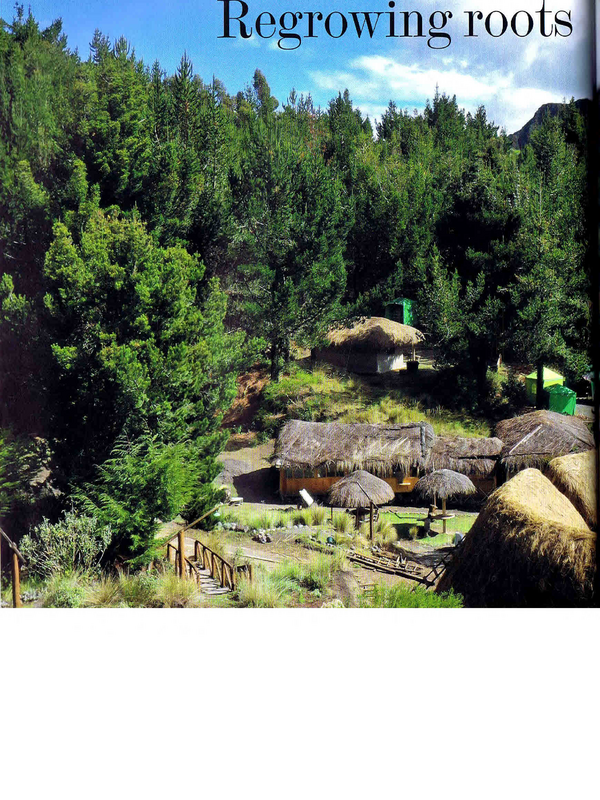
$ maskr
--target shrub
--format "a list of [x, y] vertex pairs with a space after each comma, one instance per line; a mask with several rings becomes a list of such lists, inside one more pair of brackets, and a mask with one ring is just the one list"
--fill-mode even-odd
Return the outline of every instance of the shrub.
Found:
[[124, 605], [119, 590], [119, 579], [112, 577], [102, 577], [86, 589], [85, 595], [84, 606], [93, 608], [110, 607]]
[[333, 526], [334, 530], [338, 533], [344, 534], [348, 533], [354, 524], [352, 519], [349, 514], [342, 512], [335, 512], [333, 518]]
[[42, 606], [46, 608], [69, 608], [80, 607], [84, 603], [86, 592], [86, 587], [80, 574], [74, 572], [69, 575], [54, 574], [47, 584], [43, 593]]
[[200, 602], [199, 591], [195, 582], [191, 580], [187, 580], [183, 579], [171, 572], [167, 572], [160, 576], [157, 581], [154, 605], [161, 607], [193, 607], [199, 605]]
[[158, 585], [158, 580], [157, 576], [150, 573], [139, 573], [130, 575], [121, 575], [118, 580], [118, 589], [119, 595], [124, 604], [130, 607], [152, 607], [156, 605], [155, 601]]
[[462, 596], [453, 592], [438, 594], [419, 585], [412, 588], [404, 584], [400, 584], [390, 587], [375, 584], [372, 593], [360, 597], [360, 607], [389, 608], [460, 608], [464, 605]]
[[158, 526], [157, 518], [172, 519], [187, 506], [192, 514], [197, 514], [201, 506], [221, 495], [215, 490], [201, 502], [198, 485], [204, 486], [200, 471], [200, 457], [194, 445], [187, 442], [164, 444], [155, 437], [145, 437], [132, 441], [120, 438], [106, 461], [98, 469], [97, 482], [85, 486], [84, 490], [77, 494], [77, 500], [85, 512], [111, 527], [114, 533], [108, 554], [112, 557], [124, 557], [132, 564], [146, 564], [155, 557], [158, 544], [155, 536]]
[[308, 566], [303, 569], [300, 580], [300, 584], [304, 587], [310, 590], [318, 589], [321, 590], [325, 589], [330, 579], [332, 570], [332, 561], [330, 556], [321, 556], [310, 562]]
[[390, 543], [397, 540], [397, 533], [393, 524], [384, 519], [379, 519], [376, 525], [374, 533], [376, 540], [383, 544]]
[[254, 578], [252, 582], [245, 576], [241, 576], [237, 582], [236, 591], [237, 597], [241, 605], [251, 607], [264, 607], [271, 608], [280, 605], [281, 594], [269, 579], [263, 572], [256, 570], [254, 574]]
[[311, 514], [309, 509], [302, 509], [294, 512], [292, 516], [292, 520], [295, 525], [310, 525], [312, 519]]
[[323, 524], [325, 520], [326, 516], [326, 510], [324, 507], [314, 504], [308, 509], [310, 522], [314, 526], [318, 526]]
[[46, 519], [21, 540], [20, 549], [26, 561], [28, 569], [32, 575], [47, 578], [58, 572], [68, 576], [78, 570], [85, 572], [93, 572], [98, 570], [100, 562], [112, 537], [112, 530], [110, 526], [101, 524], [97, 519], [67, 511], [59, 522], [53, 524]]

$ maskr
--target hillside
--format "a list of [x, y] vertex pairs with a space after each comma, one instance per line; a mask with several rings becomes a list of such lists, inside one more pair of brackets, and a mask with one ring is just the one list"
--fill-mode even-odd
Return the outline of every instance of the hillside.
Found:
[[[541, 125], [547, 115], [555, 117], [569, 105], [562, 103], [548, 103], [540, 106], [531, 119], [518, 131], [509, 135], [512, 143], [515, 148], [521, 150], [529, 143], [530, 136], [533, 130]], [[586, 119], [588, 118], [592, 100], [584, 98], [575, 101], [575, 105], [577, 109]]]

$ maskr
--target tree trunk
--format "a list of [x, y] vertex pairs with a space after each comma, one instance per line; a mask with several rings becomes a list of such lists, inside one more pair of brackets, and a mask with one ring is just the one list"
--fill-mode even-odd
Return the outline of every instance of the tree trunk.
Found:
[[280, 370], [279, 359], [279, 348], [277, 342], [273, 342], [271, 346], [270, 356], [271, 364], [270, 374], [271, 380], [277, 380], [279, 375]]
[[537, 363], [536, 391], [536, 409], [542, 409], [544, 405], [543, 372], [544, 365], [542, 360]]

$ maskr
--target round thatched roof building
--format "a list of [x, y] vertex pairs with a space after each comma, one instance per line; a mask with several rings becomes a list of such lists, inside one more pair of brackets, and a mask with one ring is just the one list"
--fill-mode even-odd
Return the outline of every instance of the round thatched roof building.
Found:
[[380, 317], [370, 317], [356, 322], [349, 327], [340, 328], [330, 331], [327, 336], [329, 344], [339, 348], [390, 351], [404, 347], [416, 345], [424, 339], [424, 334], [414, 327]]
[[469, 477], [449, 469], [439, 469], [419, 479], [415, 486], [415, 493], [428, 499], [437, 499], [446, 500], [454, 497], [475, 494], [476, 488]]
[[453, 589], [463, 595], [467, 606], [493, 606], [497, 607], [528, 606], [537, 607], [590, 605], [595, 567], [595, 549], [596, 537], [574, 505], [538, 469], [524, 470], [492, 493], [465, 539], [462, 547], [439, 582], [438, 591]]
[[544, 472], [551, 481], [575, 506], [591, 529], [597, 530], [597, 451], [591, 450], [583, 453], [573, 454], [552, 459]]
[[341, 479], [332, 485], [328, 493], [328, 502], [333, 506], [348, 508], [368, 508], [371, 502], [378, 506], [394, 500], [394, 492], [387, 482], [363, 470], [358, 470]]

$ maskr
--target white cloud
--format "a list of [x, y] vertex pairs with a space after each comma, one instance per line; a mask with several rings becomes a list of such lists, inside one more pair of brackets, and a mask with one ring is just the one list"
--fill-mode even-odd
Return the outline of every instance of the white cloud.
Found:
[[430, 64], [426, 66], [418, 63], [407, 64], [390, 57], [378, 56], [362, 56], [351, 61], [347, 70], [329, 73], [321, 71], [310, 74], [319, 87], [330, 91], [348, 88], [354, 104], [373, 117], [379, 118], [387, 106], [382, 103], [385, 98], [392, 99], [402, 108], [423, 108], [427, 98], [432, 98], [437, 85], [440, 92], [456, 96], [460, 106], [473, 113], [479, 105], [484, 104], [490, 118], [510, 132], [517, 130], [529, 119], [540, 105], [549, 102], [562, 102], [564, 95], [562, 91], [535, 86], [519, 85], [515, 75], [522, 77], [521, 73], [497, 69], [475, 74], [471, 71], [467, 72], [458, 61], [451, 67], [438, 68]]

